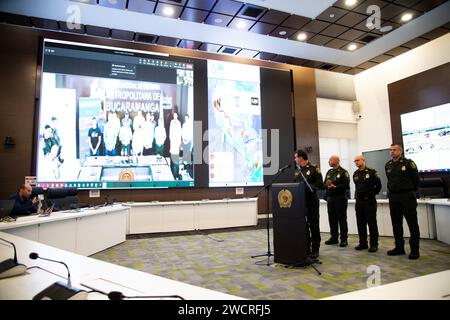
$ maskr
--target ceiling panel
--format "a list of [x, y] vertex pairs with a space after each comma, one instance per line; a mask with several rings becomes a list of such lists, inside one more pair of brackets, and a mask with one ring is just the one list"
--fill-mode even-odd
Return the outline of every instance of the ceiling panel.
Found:
[[142, 0], [128, 0], [128, 10], [133, 11], [150, 14], [153, 13], [156, 3], [152, 1]]
[[360, 0], [358, 1], [353, 5], [349, 6], [345, 4], [346, 0], [337, 0], [333, 5], [333, 6], [345, 9], [350, 10], [354, 9], [361, 1]]
[[354, 68], [349, 70], [343, 73], [347, 74], [354, 75], [361, 73], [363, 70], [364, 72], [364, 69]]
[[208, 14], [208, 11], [201, 10], [189, 8], [186, 7], [183, 11], [180, 17], [180, 19], [188, 21], [202, 23], [205, 19]]
[[433, 40], [448, 33], [449, 31], [448, 29], [444, 28], [437, 28], [429, 32], [422, 35], [420, 36], [426, 39]]
[[218, 1], [212, 10], [213, 12], [223, 14], [235, 16], [243, 5], [241, 2], [239, 2], [231, 0], [218, 0]]
[[230, 28], [242, 30], [247, 31], [255, 24], [255, 21], [250, 20], [236, 17], [232, 19], [228, 26]]
[[394, 2], [395, 4], [404, 6], [409, 8], [417, 4], [423, 0], [394, 0]]
[[258, 51], [245, 49], [241, 49], [236, 55], [241, 57], [252, 58], [257, 54], [258, 54]]
[[134, 32], [123, 30], [112, 29], [111, 32], [111, 38], [117, 39], [130, 41], [134, 39]]
[[198, 49], [201, 44], [201, 42], [192, 40], [188, 40], [184, 39], [179, 42], [178, 47], [188, 49], [194, 50]]
[[[158, 2], [156, 7], [154, 11], [154, 14], [161, 16], [168, 17], [176, 19], [179, 17], [183, 9], [183, 7], [165, 3]], [[165, 15], [163, 11], [167, 9], [172, 9], [174, 13], [170, 16]]]
[[250, 4], [245, 4], [238, 13], [237, 16], [243, 18], [253, 20], [257, 20], [261, 18], [267, 10], [266, 8], [265, 8]]
[[158, 37], [157, 35], [150, 34], [136, 33], [135, 37], [135, 41], [147, 43], [155, 43]]
[[277, 55], [273, 53], [263, 52], [259, 52], [255, 57], [255, 58], [263, 60], [270, 60], [276, 56]]
[[198, 49], [202, 51], [215, 52], [217, 52], [221, 47], [221, 45], [208, 43], [202, 43], [199, 47]]
[[[160, 3], [165, 3], [174, 4], [182, 6], [184, 6], [188, 0], [159, 0]], [[110, 1], [112, 0], [107, 0]]]
[[411, 21], [416, 18], [417, 18], [423, 14], [421, 11], [414, 10], [410, 9], [407, 9], [402, 13], [390, 19], [390, 20], [399, 24], [405, 24], [408, 22], [404, 22], [401, 20], [402, 16], [406, 13], [409, 13], [413, 15], [413, 16]]
[[343, 47], [348, 44], [349, 44], [349, 41], [338, 39], [334, 39], [324, 45], [327, 47], [338, 49]]
[[393, 58], [393, 56], [384, 54], [380, 55], [369, 60], [371, 61], [378, 62], [376, 63], [381, 63], [386, 61], [392, 58]]
[[271, 24], [259, 22], [257, 22], [254, 26], [253, 25], [249, 31], [257, 33], [266, 35], [268, 34], [275, 29], [276, 26]]
[[70, 25], [65, 21], [59, 21], [58, 23], [61, 30], [65, 32], [75, 33], [80, 34], [84, 34], [85, 32], [85, 27], [83, 24], [79, 24], [79, 26], [74, 28]]
[[176, 38], [161, 36], [159, 36], [157, 42], [157, 44], [161, 45], [170, 46], [174, 47], [177, 46], [180, 41], [180, 39]]
[[372, 15], [373, 13], [373, 11], [366, 12], [369, 7], [374, 5], [380, 8], [381, 9], [388, 5], [390, 3], [389, 2], [381, 0], [368, 0], [364, 1], [360, 1], [359, 4], [351, 11], [356, 12], [361, 14]]
[[342, 73], [351, 69], [352, 69], [352, 68], [345, 66], [338, 66], [334, 68], [330, 71], [337, 72], [338, 72]]
[[298, 30], [311, 20], [310, 18], [294, 15], [292, 15], [286, 19], [281, 25], [287, 27]]
[[110, 36], [110, 30], [111, 29], [102, 27], [86, 25], [85, 27], [86, 31], [86, 33], [93, 36], [108, 37]]
[[357, 66], [357, 68], [365, 69], [369, 69], [379, 64], [375, 62], [371, 62], [369, 61], [367, 62], [366, 62]]
[[211, 13], [207, 18], [205, 21], [206, 24], [215, 25], [215, 26], [219, 26], [226, 27], [233, 17], [232, 16], [224, 15], [216, 13]]
[[331, 24], [326, 22], [315, 20], [313, 20], [301, 28], [304, 31], [306, 31], [314, 33], [318, 33], [330, 25]]
[[424, 0], [420, 2], [417, 5], [413, 6], [413, 9], [425, 12], [427, 12], [442, 4], [448, 0]]
[[277, 24], [281, 24], [284, 20], [290, 16], [290, 14], [288, 13], [275, 10], [268, 10], [262, 17], [259, 21], [264, 22], [279, 25]]
[[8, 13], [2, 13], [2, 21], [9, 24], [13, 24], [27, 26], [31, 27], [32, 25], [31, 20], [26, 16]]
[[349, 12], [349, 11], [335, 7], [330, 7], [327, 9], [318, 16], [317, 15], [316, 19], [333, 23], [340, 19], [342, 17]]
[[[311, 38], [315, 36], [316, 34], [303, 31], [298, 31], [289, 37], [290, 40], [302, 41], [306, 41]], [[300, 40], [297, 38], [299, 34], [304, 34], [306, 37], [306, 39], [302, 40]]]
[[349, 30], [349, 28], [334, 24], [331, 24], [331, 25], [320, 32], [320, 34], [332, 37], [337, 37], [341, 34]]
[[270, 34], [272, 36], [280, 38], [284, 38], [284, 39], [288, 38], [297, 31], [294, 29], [293, 29], [285, 27], [277, 27], [277, 28], [273, 30]]
[[406, 11], [407, 9], [401, 6], [400, 6], [393, 4], [388, 4], [387, 6], [382, 8], [381, 11], [381, 19], [388, 20]]
[[101, 6], [110, 7], [108, 8], [122, 9], [122, 10], [126, 8], [126, 0], [113, 0], [115, 1], [107, 0], [99, 0], [98, 3]]
[[367, 16], [359, 13], [351, 12], [344, 16], [335, 23], [349, 27], [352, 27], [364, 21], [368, 18]]
[[318, 45], [323, 45], [332, 40], [333, 40], [333, 38], [326, 36], [324, 36], [319, 34], [308, 40], [307, 39], [307, 43]]
[[187, 7], [205, 10], [208, 11], [211, 9], [214, 4], [215, 4], [216, 0], [189, 0], [187, 4]]
[[338, 36], [340, 39], [352, 41], [364, 35], [365, 33], [364, 31], [360, 31], [355, 29], [351, 29]]
[[[35, 27], [40, 28], [54, 30], [59, 30], [59, 28], [58, 24], [55, 20], [32, 17], [30, 18], [31, 22]], [[108, 32], [109, 34], [109, 30], [108, 28]]]
[[393, 56], [397, 56], [408, 51], [409, 51], [409, 49], [404, 47], [399, 46], [399, 47], [393, 49], [386, 52], [385, 54], [391, 55]]
[[428, 42], [429, 42], [429, 40], [419, 37], [403, 44], [402, 45], [403, 47], [407, 47], [408, 48], [413, 49], [422, 45]]

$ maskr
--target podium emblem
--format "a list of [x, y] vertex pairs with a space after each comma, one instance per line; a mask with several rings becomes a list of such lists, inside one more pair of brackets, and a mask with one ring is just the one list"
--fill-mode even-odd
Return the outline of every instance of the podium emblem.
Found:
[[288, 190], [286, 189], [282, 189], [278, 194], [278, 203], [281, 209], [282, 208], [290, 208], [292, 204], [293, 197], [292, 193]]

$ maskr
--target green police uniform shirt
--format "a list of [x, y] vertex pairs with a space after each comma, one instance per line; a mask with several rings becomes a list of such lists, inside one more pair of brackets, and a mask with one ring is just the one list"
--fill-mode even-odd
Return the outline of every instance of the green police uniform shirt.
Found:
[[412, 191], [417, 191], [419, 184], [419, 177], [418, 170], [416, 164], [412, 160], [405, 158], [401, 157], [398, 161], [391, 160], [386, 163], [385, 168], [386, 173], [388, 180], [387, 184], [389, 192], [394, 193], [400, 193]]
[[353, 175], [353, 181], [355, 185], [355, 198], [358, 199], [366, 199], [366, 200], [375, 198], [375, 195], [379, 193], [382, 187], [380, 178], [379, 177], [377, 171], [369, 167], [365, 167], [364, 170], [356, 170]]
[[327, 196], [332, 196], [330, 197], [336, 196], [345, 195], [348, 189], [349, 191], [350, 187], [350, 179], [348, 171], [343, 168], [339, 166], [338, 168], [334, 169], [333, 168], [328, 170], [326, 174], [325, 181], [325, 186], [327, 181], [331, 181], [336, 187], [335, 189], [328, 189], [327, 192]]

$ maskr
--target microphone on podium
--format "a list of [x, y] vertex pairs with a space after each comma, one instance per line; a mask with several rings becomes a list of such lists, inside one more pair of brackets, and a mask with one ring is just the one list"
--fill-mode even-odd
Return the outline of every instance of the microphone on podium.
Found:
[[61, 281], [56, 282], [45, 289], [33, 297], [33, 300], [86, 300], [88, 292], [82, 290], [77, 288], [72, 287], [71, 280], [70, 271], [68, 267], [64, 262], [41, 257], [37, 253], [33, 252], [29, 254], [29, 258], [34, 260], [39, 259], [62, 264], [66, 267], [68, 273], [67, 280], [67, 284]]
[[17, 252], [14, 243], [2, 238], [0, 238], [0, 240], [1, 240], [9, 244], [13, 247], [14, 253], [14, 258], [12, 259], [7, 259], [1, 262], [0, 263], [0, 279], [11, 277], [23, 274], [27, 269], [27, 267], [23, 264], [19, 264], [17, 258]]
[[277, 171], [282, 172], [287, 169], [291, 167], [291, 164], [288, 164], [284, 166]]

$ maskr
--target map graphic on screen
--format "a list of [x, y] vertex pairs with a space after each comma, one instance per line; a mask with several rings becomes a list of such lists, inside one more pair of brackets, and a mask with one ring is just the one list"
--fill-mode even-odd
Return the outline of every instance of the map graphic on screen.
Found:
[[260, 67], [208, 60], [208, 118], [209, 186], [213, 187], [228, 186], [252, 186], [263, 185], [263, 161], [261, 129]]
[[414, 160], [420, 172], [445, 171], [450, 171], [450, 103], [445, 104], [401, 115], [401, 123], [405, 157]]
[[195, 186], [192, 162], [194, 105], [194, 64], [188, 61], [175, 61], [167, 57], [122, 49], [87, 45], [46, 39], [44, 42], [38, 131], [37, 166], [37, 184], [44, 187], [73, 186], [82, 189], [109, 188], [154, 188]]

